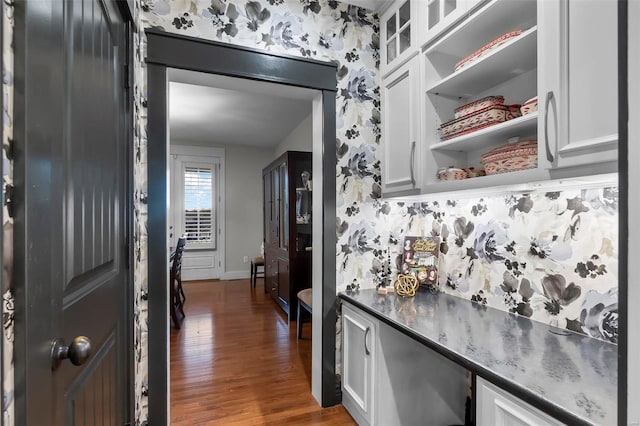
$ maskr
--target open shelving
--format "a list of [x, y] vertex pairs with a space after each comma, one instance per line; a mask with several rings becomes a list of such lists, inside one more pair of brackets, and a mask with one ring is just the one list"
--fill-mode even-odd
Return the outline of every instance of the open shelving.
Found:
[[479, 58], [474, 62], [451, 74], [428, 88], [427, 92], [454, 98], [470, 98], [481, 92], [486, 88], [495, 86], [504, 81], [535, 68], [537, 64], [536, 52], [537, 40], [537, 27], [532, 27], [519, 35], [507, 40], [501, 45], [495, 48], [484, 56]]
[[[422, 139], [427, 151], [426, 168], [434, 173], [426, 172], [421, 192], [430, 193], [478, 188], [509, 183], [521, 183], [548, 178], [548, 172], [543, 167], [497, 175], [479, 177], [456, 181], [438, 181], [436, 170], [449, 167], [465, 168], [481, 166], [482, 154], [507, 143], [511, 138], [538, 139], [538, 116], [536, 112], [443, 141], [440, 140], [439, 128], [442, 124], [454, 119], [454, 112], [457, 107], [488, 96], [503, 96], [506, 104], [520, 104], [538, 95], [537, 78], [538, 43], [537, 8], [535, 0], [493, 0], [486, 3], [440, 38], [424, 48], [421, 54], [422, 76]], [[501, 36], [520, 29], [522, 34], [510, 38], [459, 70], [455, 70], [456, 63]]]

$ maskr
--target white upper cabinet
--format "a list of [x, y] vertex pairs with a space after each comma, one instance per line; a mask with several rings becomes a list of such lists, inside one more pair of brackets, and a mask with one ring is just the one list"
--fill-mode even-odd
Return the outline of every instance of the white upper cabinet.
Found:
[[[382, 149], [381, 160], [383, 196], [422, 194], [531, 183], [559, 178], [581, 177], [617, 171], [618, 131], [617, 2], [608, 0], [417, 0], [409, 3], [397, 2], [381, 18], [383, 41], [381, 98], [382, 120]], [[449, 168], [448, 178], [469, 177], [458, 180], [441, 179], [437, 172]], [[414, 43], [414, 28], [418, 28], [418, 42]], [[403, 42], [405, 33], [411, 35], [410, 42]], [[487, 104], [487, 98], [500, 105]], [[476, 171], [487, 170], [486, 177]], [[478, 108], [461, 108], [471, 104]], [[532, 108], [519, 108], [526, 103]]]
[[618, 128], [618, 109], [617, 2], [606, 0], [549, 0], [539, 2], [539, 28], [543, 50], [540, 59], [539, 83], [540, 87], [539, 103], [541, 118], [540, 130], [545, 143], [545, 151], [541, 152], [551, 162], [553, 169], [609, 162], [614, 169], [617, 156]]
[[420, 77], [418, 57], [414, 57], [391, 74], [383, 79], [381, 90], [381, 111], [382, 123], [381, 158], [382, 191], [384, 196], [403, 195], [399, 192], [418, 191], [422, 180], [423, 153], [420, 138], [419, 106], [418, 102], [420, 82]]
[[381, 45], [380, 46], [381, 58], [380, 69], [383, 77], [416, 53], [418, 48], [417, 39], [417, 16], [416, 9], [418, 2], [407, 0], [397, 0], [384, 12], [380, 18]]

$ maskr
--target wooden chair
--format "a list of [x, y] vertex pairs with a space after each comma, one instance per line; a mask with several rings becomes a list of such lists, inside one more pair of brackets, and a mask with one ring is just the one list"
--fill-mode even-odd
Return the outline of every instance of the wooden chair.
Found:
[[[263, 257], [257, 257], [251, 260], [251, 265], [250, 280], [251, 280], [253, 288], [257, 287], [256, 286], [256, 278], [261, 276], [264, 280], [265, 274], [265, 261]], [[258, 271], [258, 267], [262, 267], [262, 271]]]
[[310, 288], [299, 291], [297, 295], [298, 300], [297, 317], [297, 337], [298, 339], [302, 338], [302, 326], [301, 309], [305, 309], [309, 314], [309, 318], [311, 319], [312, 313], [312, 289]]
[[[186, 240], [185, 237], [179, 237], [175, 250], [171, 257], [171, 262], [169, 288], [170, 305], [169, 308], [171, 317], [176, 328], [180, 330], [181, 323], [185, 316], [183, 308], [183, 304], [186, 299], [182, 286], [181, 275], [181, 267], [182, 257]], [[178, 316], [181, 315], [182, 319]]]

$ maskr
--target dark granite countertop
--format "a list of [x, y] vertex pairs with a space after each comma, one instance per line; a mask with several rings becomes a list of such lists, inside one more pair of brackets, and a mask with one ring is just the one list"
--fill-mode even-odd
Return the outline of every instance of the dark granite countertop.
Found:
[[584, 424], [617, 425], [617, 345], [577, 334], [443, 293], [433, 294], [421, 291], [413, 298], [405, 298], [395, 295], [378, 295], [374, 289], [338, 294], [343, 299], [409, 336], [561, 421], [571, 425]]

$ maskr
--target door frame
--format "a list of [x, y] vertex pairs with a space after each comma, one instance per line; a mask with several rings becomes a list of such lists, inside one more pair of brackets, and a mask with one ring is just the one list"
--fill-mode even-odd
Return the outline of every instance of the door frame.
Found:
[[335, 356], [336, 326], [336, 263], [335, 250], [337, 239], [335, 228], [336, 214], [336, 169], [337, 159], [335, 146], [336, 128], [336, 99], [337, 85], [335, 64], [313, 60], [169, 33], [154, 29], [146, 29], [147, 53], [148, 121], [148, 246], [149, 360], [148, 382], [149, 396], [149, 423], [156, 425], [168, 424], [169, 358], [168, 332], [167, 185], [168, 138], [167, 129], [168, 104], [167, 97], [168, 81], [167, 68], [176, 68], [289, 85], [318, 90], [322, 93], [323, 131], [322, 169], [322, 228], [323, 232], [321, 312], [322, 322], [321, 344], [321, 406], [326, 407], [339, 403], [340, 398], [336, 390]]

